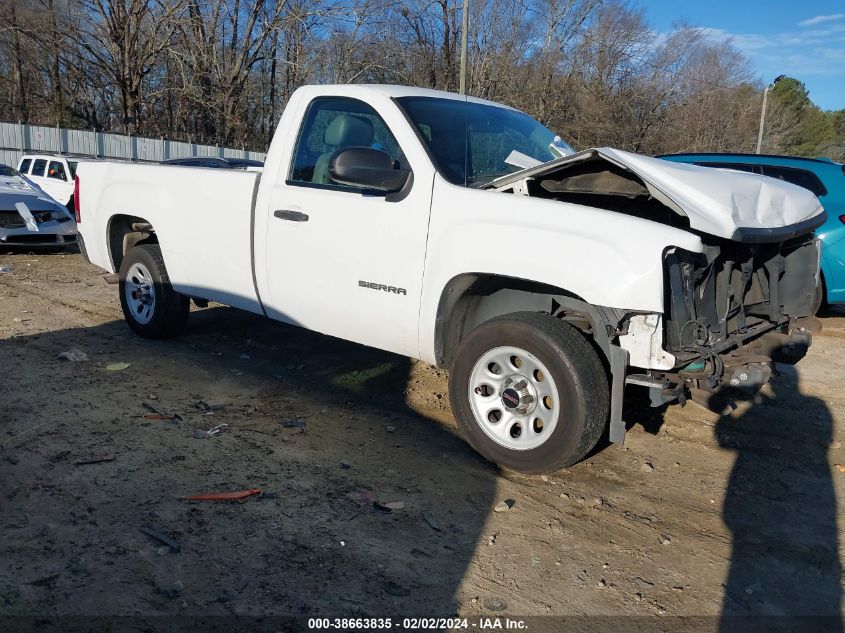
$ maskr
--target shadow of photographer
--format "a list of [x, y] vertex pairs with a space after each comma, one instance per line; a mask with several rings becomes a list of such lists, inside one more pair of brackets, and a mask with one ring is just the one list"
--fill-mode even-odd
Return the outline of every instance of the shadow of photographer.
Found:
[[730, 568], [724, 586], [724, 597], [720, 626], [720, 631], [842, 631], [842, 570], [838, 555], [837, 506], [828, 454], [833, 432], [833, 418], [825, 403], [816, 397], [799, 394], [797, 373], [792, 366], [778, 365], [779, 372], [770, 383], [773, 395], [760, 394], [753, 405], [739, 416], [722, 415], [715, 426], [715, 437], [722, 448], [737, 453], [727, 484], [722, 517], [733, 538]]

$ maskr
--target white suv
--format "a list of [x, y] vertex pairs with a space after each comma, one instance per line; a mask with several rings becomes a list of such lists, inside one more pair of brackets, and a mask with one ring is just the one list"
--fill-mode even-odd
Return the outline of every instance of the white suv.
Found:
[[27, 154], [22, 157], [18, 166], [18, 171], [31, 180], [50, 196], [62, 205], [72, 208], [72, 198], [74, 187], [74, 180], [78, 159], [46, 154]]

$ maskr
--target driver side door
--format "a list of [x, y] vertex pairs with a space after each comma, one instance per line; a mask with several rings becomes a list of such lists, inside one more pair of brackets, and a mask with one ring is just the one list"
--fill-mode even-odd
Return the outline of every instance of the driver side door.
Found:
[[401, 147], [382, 117], [366, 102], [344, 97], [317, 97], [307, 106], [288, 171], [279, 174], [270, 194], [266, 223], [266, 272], [269, 289], [268, 311], [275, 318], [320, 332], [410, 356], [418, 356], [418, 319], [431, 198], [431, 182], [416, 181], [400, 196], [379, 194], [333, 182], [328, 173], [329, 160], [335, 152], [352, 147], [369, 147], [388, 153], [398, 166], [410, 168]]

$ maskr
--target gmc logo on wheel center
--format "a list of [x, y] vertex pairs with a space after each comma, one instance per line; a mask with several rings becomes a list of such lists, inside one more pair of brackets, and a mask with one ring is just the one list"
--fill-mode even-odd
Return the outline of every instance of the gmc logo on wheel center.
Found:
[[362, 281], [358, 280], [359, 287], [370, 288], [368, 289], [379, 290], [396, 294], [407, 295], [406, 289], [373, 282]]

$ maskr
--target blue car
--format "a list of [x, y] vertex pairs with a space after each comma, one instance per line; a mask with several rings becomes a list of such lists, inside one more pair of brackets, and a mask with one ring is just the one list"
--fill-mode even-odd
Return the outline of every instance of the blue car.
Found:
[[703, 153], [681, 153], [658, 156], [663, 159], [712, 167], [733, 169], [767, 176], [787, 181], [810, 190], [819, 198], [828, 215], [828, 219], [816, 232], [822, 243], [821, 265], [822, 277], [822, 299], [828, 303], [845, 303], [845, 165], [825, 159], [814, 159], [775, 155]]

